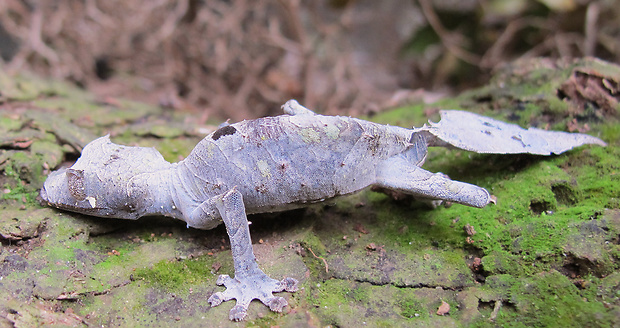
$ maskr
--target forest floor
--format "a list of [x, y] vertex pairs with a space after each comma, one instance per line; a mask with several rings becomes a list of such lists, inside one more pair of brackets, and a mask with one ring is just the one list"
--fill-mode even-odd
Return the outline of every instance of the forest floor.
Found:
[[499, 69], [487, 85], [429, 105], [411, 105], [368, 117], [371, 121], [402, 126], [420, 126], [428, 120], [438, 121], [438, 109], [464, 109], [525, 126], [589, 133], [606, 141], [608, 147], [584, 146], [558, 156], [486, 155], [440, 149], [430, 151], [425, 169], [484, 187], [497, 198], [497, 204], [478, 209], [457, 205], [434, 208], [401, 195], [389, 195], [371, 190], [304, 209], [250, 217], [253, 242], [259, 264], [273, 279], [288, 276], [299, 279], [301, 289], [295, 293], [281, 293], [290, 303], [282, 314], [273, 313], [257, 301], [251, 304], [247, 321], [236, 323], [227, 320], [234, 301], [211, 308], [206, 300], [212, 293], [224, 289], [214, 284], [219, 274], [234, 274], [227, 235], [223, 226], [209, 231], [187, 229], [182, 222], [164, 218], [145, 218], [135, 221], [95, 218], [52, 209], [40, 203], [38, 192], [49, 171], [76, 160], [84, 144], [107, 133], [115, 143], [156, 147], [168, 161], [178, 161], [188, 154], [196, 143], [218, 125], [199, 125], [185, 114], [131, 101], [109, 97], [102, 99], [68, 85], [23, 74], [12, 77], [0, 70], [0, 237], [0, 327], [71, 326], [128, 327], [212, 326], [225, 327], [326, 327], [460, 327], [530, 327], [534, 326], [609, 327], [620, 325], [620, 104], [620, 66], [586, 57], [575, 61], [532, 59], [510, 63]]

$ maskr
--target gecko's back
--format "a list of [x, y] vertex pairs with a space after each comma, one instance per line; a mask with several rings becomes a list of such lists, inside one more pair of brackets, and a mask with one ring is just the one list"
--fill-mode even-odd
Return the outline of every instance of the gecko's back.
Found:
[[302, 203], [319, 201], [328, 198], [353, 192], [362, 189], [375, 181], [377, 163], [404, 151], [410, 146], [411, 130], [386, 126], [347, 117], [312, 115], [284, 115], [241, 122], [223, 127], [203, 139], [187, 158], [178, 165], [177, 171], [184, 190], [188, 191], [193, 202], [201, 202], [236, 186], [243, 195], [248, 212], [274, 211], [294, 207]]

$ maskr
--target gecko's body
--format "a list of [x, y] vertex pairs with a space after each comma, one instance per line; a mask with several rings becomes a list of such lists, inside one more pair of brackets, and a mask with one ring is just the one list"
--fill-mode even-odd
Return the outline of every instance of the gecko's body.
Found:
[[[174, 168], [177, 180], [176, 186], [182, 186], [183, 190], [176, 190], [178, 196], [184, 194], [192, 199], [179, 199], [179, 204], [186, 204], [181, 212], [187, 212], [205, 200], [236, 187], [243, 197], [247, 213], [256, 213], [278, 211], [292, 208], [357, 191], [375, 182], [376, 169], [381, 161], [403, 152], [409, 147], [410, 130], [402, 129], [401, 133], [393, 133], [394, 129], [361, 120], [332, 116], [306, 115], [284, 115], [241, 122], [223, 127], [201, 141], [188, 157]], [[191, 226], [201, 228], [199, 223], [189, 222]], [[359, 166], [358, 161], [365, 161], [367, 165]]]
[[370, 185], [376, 185], [428, 198], [445, 200], [481, 208], [489, 203], [491, 197], [485, 189], [469, 184], [451, 180], [443, 175], [431, 173], [420, 168], [427, 154], [427, 145], [451, 146], [479, 152], [500, 153], [514, 153], [525, 152], [542, 154], [559, 153], [585, 143], [605, 144], [598, 139], [586, 135], [544, 131], [535, 129], [524, 130], [512, 125], [464, 112], [443, 112], [441, 123], [416, 129], [387, 126], [348, 117], [317, 115], [292, 100], [283, 106], [287, 115], [257, 119], [224, 126], [203, 139], [185, 160], [178, 163], [169, 163], [153, 148], [117, 146], [107, 136], [97, 139], [86, 146], [74, 166], [51, 173], [41, 192], [41, 197], [54, 207], [97, 216], [133, 219], [147, 215], [163, 215], [185, 220], [190, 228], [211, 229], [224, 221], [230, 238], [236, 277], [221, 276], [217, 283], [226, 285], [227, 289], [212, 296], [209, 300], [213, 306], [235, 297], [237, 304], [229, 314], [232, 320], [242, 320], [251, 300], [257, 298], [275, 311], [280, 311], [288, 303], [281, 297], [274, 297], [271, 292], [296, 291], [297, 281], [291, 278], [276, 281], [265, 275], [257, 266], [252, 249], [246, 214], [279, 211], [358, 191]]

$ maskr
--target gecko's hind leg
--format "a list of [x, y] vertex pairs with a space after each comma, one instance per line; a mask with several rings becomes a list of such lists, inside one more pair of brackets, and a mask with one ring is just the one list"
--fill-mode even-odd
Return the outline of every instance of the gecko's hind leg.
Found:
[[297, 280], [290, 278], [286, 278], [280, 281], [271, 278], [264, 273], [258, 266], [252, 247], [247, 219], [242, 194], [234, 188], [228, 192], [218, 197], [213, 201], [225, 224], [230, 239], [235, 271], [234, 279], [227, 275], [220, 275], [217, 281], [217, 285], [224, 285], [227, 289], [223, 292], [218, 292], [212, 295], [208, 300], [211, 306], [216, 306], [225, 301], [236, 299], [237, 303], [230, 311], [229, 318], [235, 321], [243, 320], [246, 315], [249, 304], [254, 299], [258, 299], [273, 311], [281, 312], [284, 306], [289, 305], [283, 297], [276, 297], [272, 293], [284, 291], [295, 292], [297, 288]]
[[449, 179], [446, 175], [439, 173], [433, 173], [425, 170], [409, 162], [404, 157], [396, 156], [385, 161], [378, 168], [376, 185], [382, 187], [399, 191], [423, 198], [437, 199], [444, 200], [476, 207], [483, 207], [487, 205], [491, 199], [488, 191], [483, 188], [470, 184]]

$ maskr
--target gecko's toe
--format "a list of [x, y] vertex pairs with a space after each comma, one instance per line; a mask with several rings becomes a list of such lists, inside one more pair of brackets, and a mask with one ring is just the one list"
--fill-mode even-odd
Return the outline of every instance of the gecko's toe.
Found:
[[281, 312], [284, 307], [288, 305], [288, 302], [282, 297], [274, 297], [268, 302], [267, 306], [268, 305], [271, 311], [277, 312]]
[[224, 299], [221, 292], [218, 292], [213, 294], [209, 297], [208, 302], [210, 303], [211, 307], [214, 307], [220, 305], [224, 300]]
[[229, 319], [233, 321], [241, 321], [244, 319], [247, 314], [247, 307], [245, 307], [240, 305], [236, 305], [230, 310], [229, 315]]
[[231, 279], [229, 275], [223, 274], [224, 275], [219, 275], [217, 280], [216, 283], [218, 285], [222, 286], [226, 284], [227, 281], [231, 280]]
[[235, 299], [237, 303], [229, 313], [230, 320], [239, 321], [244, 319], [249, 305], [253, 299], [257, 299], [270, 308], [273, 312], [281, 312], [288, 303], [283, 297], [277, 297], [272, 294], [276, 292], [286, 291], [293, 292], [297, 290], [298, 281], [292, 278], [285, 278], [280, 281], [270, 278], [259, 269], [250, 275], [236, 275], [233, 279], [227, 275], [219, 275], [217, 282], [218, 285], [223, 285], [227, 288], [222, 292], [214, 293], [208, 300], [212, 307], [216, 306], [231, 299]]
[[279, 291], [283, 290], [289, 292], [296, 292], [298, 289], [298, 281], [295, 279], [288, 277], [286, 277], [279, 282], [279, 286], [278, 287]]

